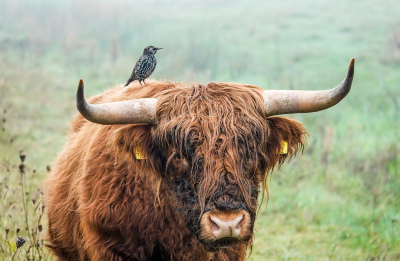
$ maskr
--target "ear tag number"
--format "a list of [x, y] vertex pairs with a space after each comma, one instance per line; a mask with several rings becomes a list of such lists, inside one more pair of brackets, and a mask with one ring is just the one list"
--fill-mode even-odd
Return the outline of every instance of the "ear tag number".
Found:
[[282, 140], [281, 142], [281, 146], [280, 150], [278, 154], [287, 154], [288, 148], [288, 144], [287, 142]]
[[135, 153], [136, 159], [140, 160], [145, 159], [146, 159], [145, 154], [141, 146], [136, 146], [135, 149]]

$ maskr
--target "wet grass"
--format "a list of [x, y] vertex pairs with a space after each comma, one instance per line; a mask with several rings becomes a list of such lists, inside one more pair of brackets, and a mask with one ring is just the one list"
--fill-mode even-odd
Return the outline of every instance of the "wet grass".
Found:
[[29, 158], [21, 148], [15, 155], [11, 154], [18, 140], [18, 135], [13, 135], [9, 132], [7, 127], [8, 111], [3, 108], [0, 139], [0, 143], [2, 150], [0, 161], [0, 229], [0, 260], [48, 260], [49, 256], [49, 251], [44, 247], [44, 243], [42, 238], [43, 232], [46, 222], [44, 215], [45, 207], [42, 200], [43, 195], [42, 188], [39, 184], [48, 171], [38, 171], [27, 164]]

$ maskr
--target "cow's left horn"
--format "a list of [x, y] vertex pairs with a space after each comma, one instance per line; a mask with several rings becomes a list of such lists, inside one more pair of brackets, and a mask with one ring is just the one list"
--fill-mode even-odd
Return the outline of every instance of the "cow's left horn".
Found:
[[266, 116], [269, 116], [282, 114], [315, 112], [329, 108], [340, 102], [350, 91], [354, 74], [354, 67], [355, 61], [353, 57], [350, 63], [347, 75], [343, 82], [336, 87], [328, 90], [318, 91], [300, 91], [278, 90], [267, 90], [263, 93]]
[[82, 79], [80, 79], [76, 97], [77, 107], [83, 117], [92, 122], [105, 125], [120, 124], [145, 123], [150, 124], [157, 124], [156, 114], [157, 98], [151, 98], [135, 99], [123, 101], [100, 104], [91, 104], [86, 101], [84, 95], [84, 84]]

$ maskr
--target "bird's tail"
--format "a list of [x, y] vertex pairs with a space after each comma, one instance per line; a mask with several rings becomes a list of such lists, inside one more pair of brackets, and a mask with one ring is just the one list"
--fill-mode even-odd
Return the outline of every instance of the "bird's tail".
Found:
[[130, 78], [124, 86], [125, 87], [127, 87], [132, 81], [131, 82]]

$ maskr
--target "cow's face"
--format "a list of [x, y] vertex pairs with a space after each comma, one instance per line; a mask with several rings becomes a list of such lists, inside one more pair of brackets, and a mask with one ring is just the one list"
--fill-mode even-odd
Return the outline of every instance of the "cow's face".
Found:
[[[260, 181], [264, 163], [256, 150], [258, 144], [262, 143], [262, 139], [255, 132], [253, 138], [246, 140], [239, 134], [235, 143], [232, 136], [222, 132], [218, 134], [218, 140], [211, 142], [207, 141], [213, 137], [205, 136], [198, 130], [192, 130], [185, 139], [185, 144], [170, 143], [166, 150], [167, 158], [166, 169], [164, 177], [172, 193], [176, 208], [186, 221], [188, 227], [207, 248], [213, 249], [243, 241], [249, 241], [252, 235], [254, 221], [256, 212]], [[236, 145], [231, 147], [232, 143]]]
[[[208, 250], [215, 250], [242, 242], [250, 243], [252, 236], [257, 207], [257, 200], [260, 189], [260, 184], [265, 184], [266, 174], [277, 162], [282, 161], [286, 156], [277, 154], [279, 149], [281, 137], [288, 136], [287, 130], [281, 130], [279, 126], [274, 126], [274, 120], [267, 120], [263, 114], [263, 104], [257, 92], [251, 92], [232, 94], [229, 90], [218, 88], [214, 89], [209, 85], [207, 89], [201, 86], [191, 94], [191, 100], [187, 101], [184, 97], [176, 97], [176, 104], [171, 104], [159, 112], [160, 123], [152, 132], [162, 152], [164, 159], [162, 175], [169, 187], [177, 210], [183, 217], [188, 227]], [[303, 129], [293, 128], [300, 133], [295, 140], [296, 146], [292, 151], [297, 150], [297, 144], [303, 137]], [[281, 131], [281, 135], [276, 134]]]

